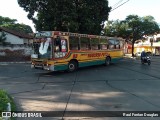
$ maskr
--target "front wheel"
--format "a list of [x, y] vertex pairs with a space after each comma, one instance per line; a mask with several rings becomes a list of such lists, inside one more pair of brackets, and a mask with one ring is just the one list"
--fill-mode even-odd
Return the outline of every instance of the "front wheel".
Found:
[[75, 61], [70, 61], [68, 64], [68, 72], [71, 72], [76, 71], [78, 66], [77, 67], [77, 62]]
[[148, 61], [148, 65], [152, 64], [151, 63], [151, 61]]
[[111, 64], [111, 59], [108, 57], [106, 57], [105, 62], [106, 63], [103, 65], [108, 66]]

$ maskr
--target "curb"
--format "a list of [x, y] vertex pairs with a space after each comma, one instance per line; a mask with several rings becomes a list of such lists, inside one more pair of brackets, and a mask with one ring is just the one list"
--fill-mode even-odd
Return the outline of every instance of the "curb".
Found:
[[129, 56], [125, 56], [122, 58], [134, 59], [136, 59], [136, 57]]
[[24, 62], [0, 62], [0, 65], [9, 64], [19, 64], [30, 63], [31, 65], [31, 61], [28, 61]]

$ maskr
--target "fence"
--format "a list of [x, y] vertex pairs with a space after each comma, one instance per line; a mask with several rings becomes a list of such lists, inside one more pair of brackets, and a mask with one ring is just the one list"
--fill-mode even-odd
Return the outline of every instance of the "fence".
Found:
[[30, 61], [31, 57], [30, 59], [32, 48], [32, 46], [28, 45], [10, 45], [6, 46], [0, 46], [0, 62], [17, 62]]

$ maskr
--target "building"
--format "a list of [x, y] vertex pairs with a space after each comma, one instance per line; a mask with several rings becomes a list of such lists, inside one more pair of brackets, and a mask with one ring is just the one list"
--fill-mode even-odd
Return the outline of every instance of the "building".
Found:
[[[30, 61], [30, 58], [32, 50], [32, 45], [31, 45], [33, 42], [33, 38], [32, 36], [25, 33], [19, 32], [5, 28], [0, 27], [0, 36], [2, 36], [2, 33], [6, 39], [3, 43], [1, 40], [0, 45], [0, 62], [11, 62], [26, 61]], [[4, 43], [6, 44], [3, 44]]]
[[11, 30], [7, 28], [4, 28], [0, 27], [0, 35], [2, 35], [2, 31], [4, 33], [6, 38], [5, 42], [9, 44], [16, 45], [29, 44], [33, 42], [33, 36], [27, 34], [22, 32], [18, 32], [14, 30]]
[[124, 48], [124, 53], [127, 54], [131, 54], [132, 52], [132, 43], [128, 41], [126, 43], [125, 41]]
[[150, 52], [154, 55], [160, 55], [160, 34], [156, 34], [154, 35], [147, 36], [146, 35], [145, 40], [137, 40], [134, 45], [134, 53], [136, 53], [141, 52], [145, 50], [145, 51]]

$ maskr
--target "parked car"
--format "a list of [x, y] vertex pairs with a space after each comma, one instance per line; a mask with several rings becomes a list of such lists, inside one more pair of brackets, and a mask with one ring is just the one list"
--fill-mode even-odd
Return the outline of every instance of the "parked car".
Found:
[[[140, 57], [141, 56], [141, 52], [137, 52], [136, 54], [135, 52], [135, 57]], [[146, 51], [147, 56], [152, 56], [152, 53], [148, 51], [147, 53]]]
[[141, 52], [139, 52], [135, 53], [136, 58], [137, 57], [140, 57], [141, 56]]
[[152, 53], [150, 52], [146, 52], [148, 56], [152, 56]]

